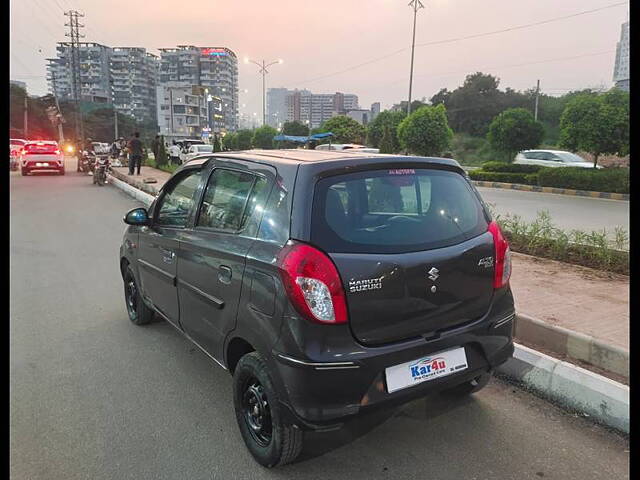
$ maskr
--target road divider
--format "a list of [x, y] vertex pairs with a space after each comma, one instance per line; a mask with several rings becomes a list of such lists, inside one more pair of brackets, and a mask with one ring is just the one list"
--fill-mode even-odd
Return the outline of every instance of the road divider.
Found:
[[508, 361], [497, 369], [498, 373], [505, 375], [527, 388], [567, 409], [578, 412], [596, 421], [625, 433], [629, 433], [630, 396], [628, 386], [622, 384], [569, 363], [557, 359], [522, 345], [516, 344], [513, 358]]
[[142, 202], [147, 206], [151, 204], [155, 198], [155, 194], [150, 194], [118, 178], [113, 174], [108, 176], [109, 185], [110, 184], [123, 191], [134, 198]]

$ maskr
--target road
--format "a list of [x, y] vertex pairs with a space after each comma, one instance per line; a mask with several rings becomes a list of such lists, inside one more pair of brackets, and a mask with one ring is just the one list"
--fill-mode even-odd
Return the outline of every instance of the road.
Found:
[[616, 227], [622, 227], [629, 233], [629, 201], [623, 201], [556, 194], [478, 187], [479, 191], [486, 202], [492, 205], [495, 211], [501, 215], [512, 214], [520, 215], [524, 221], [533, 221], [537, 216], [537, 211], [548, 210], [552, 221], [557, 226], [566, 230], [577, 229], [589, 232], [593, 230], [601, 231], [603, 228], [612, 233]]
[[434, 397], [416, 401], [394, 411], [358, 419], [336, 433], [310, 434], [299, 462], [279, 470], [266, 470], [254, 463], [239, 435], [232, 408], [231, 378], [165, 322], [137, 328], [127, 320], [118, 265], [118, 249], [124, 227], [122, 215], [138, 204], [111, 186], [100, 188], [68, 166], [68, 175], [24, 177], [11, 173], [10, 296], [10, 472], [12, 480], [137, 479], [350, 479], [480, 479], [629, 479], [629, 449], [627, 440], [497, 379], [475, 397], [453, 402]]

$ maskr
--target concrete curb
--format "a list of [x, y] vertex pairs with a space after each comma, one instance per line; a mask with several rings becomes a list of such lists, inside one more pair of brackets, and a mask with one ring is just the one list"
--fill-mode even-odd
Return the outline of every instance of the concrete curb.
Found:
[[550, 399], [566, 408], [584, 413], [599, 422], [629, 434], [629, 424], [630, 402], [629, 387], [571, 364], [546, 355], [524, 346], [516, 344], [513, 358], [498, 367], [497, 371], [523, 384], [542, 396]]
[[108, 175], [108, 183], [122, 190], [129, 195], [138, 200], [142, 202], [147, 206], [151, 204], [155, 198], [155, 196], [145, 192], [119, 179], [112, 175]]
[[574, 359], [583, 361], [607, 371], [629, 378], [629, 352], [620, 347], [607, 344], [591, 336], [570, 330], [562, 327], [551, 325], [543, 321], [518, 313], [515, 320], [514, 333], [515, 338], [532, 345], [550, 350], [554, 352]]
[[545, 193], [549, 193], [598, 198], [629, 201], [630, 196], [629, 194], [625, 194], [604, 192], [588, 191], [549, 187], [534, 186], [530, 185], [483, 181], [477, 180], [472, 181], [476, 186], [481, 187], [497, 188]]
[[155, 197], [158, 193], [158, 188], [154, 187], [153, 184], [144, 183], [142, 180], [135, 180], [121, 173], [116, 170], [112, 169], [110, 173], [110, 176], [119, 180], [124, 183]]

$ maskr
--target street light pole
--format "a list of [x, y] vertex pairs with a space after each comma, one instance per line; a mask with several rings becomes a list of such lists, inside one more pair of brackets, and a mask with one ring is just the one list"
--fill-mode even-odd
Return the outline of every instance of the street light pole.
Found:
[[414, 61], [415, 39], [416, 24], [417, 12], [419, 8], [424, 8], [424, 6], [420, 0], [412, 0], [408, 5], [412, 7], [414, 13], [413, 20], [413, 31], [412, 38], [411, 57], [410, 72], [409, 87], [409, 91], [407, 111], [408, 116], [411, 112], [412, 86], [413, 73]]
[[282, 64], [284, 60], [280, 59], [267, 64], [263, 58], [261, 63], [245, 57], [245, 63], [252, 63], [256, 65], [261, 69], [259, 71], [262, 75], [262, 93], [263, 125], [266, 125], [267, 122], [266, 117], [266, 74], [269, 73], [267, 69], [269, 67], [276, 64]]

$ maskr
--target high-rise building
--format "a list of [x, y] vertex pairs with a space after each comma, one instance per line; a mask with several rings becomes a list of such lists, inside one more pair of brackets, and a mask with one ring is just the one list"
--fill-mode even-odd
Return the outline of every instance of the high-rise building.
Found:
[[185, 138], [202, 138], [203, 129], [208, 128], [208, 107], [204, 88], [200, 86], [189, 86], [165, 85], [157, 87], [158, 125], [159, 133], [164, 136], [167, 141]]
[[[82, 42], [79, 46], [80, 72], [80, 100], [95, 102], [111, 103], [109, 61], [111, 49], [107, 46], [96, 43]], [[60, 99], [73, 99], [71, 43], [59, 42], [56, 49], [57, 58], [47, 59], [48, 63], [47, 68], [49, 89], [51, 93], [55, 92]]]
[[380, 102], [376, 102], [372, 103], [371, 108], [370, 121], [373, 121], [377, 117], [381, 110], [381, 106]]
[[617, 43], [616, 54], [614, 69], [613, 80], [618, 88], [629, 91], [630, 85], [629, 53], [629, 23], [628, 21], [622, 24], [621, 29], [620, 41]]
[[131, 47], [117, 47], [112, 49], [110, 59], [110, 76], [112, 101], [116, 109], [121, 113], [135, 117], [138, 122], [156, 120], [156, 92], [159, 64], [158, 57], [147, 52], [145, 48]]
[[[147, 52], [145, 48], [133, 47], [110, 47], [95, 43], [80, 43], [79, 49], [80, 65], [80, 101], [112, 103], [118, 112], [135, 117], [138, 122], [148, 121], [156, 118], [156, 87], [158, 76], [158, 57]], [[57, 47], [57, 57], [47, 61], [49, 91], [56, 94], [60, 100], [73, 100], [73, 78], [71, 56], [71, 45], [67, 43], [59, 43]]]
[[237, 57], [233, 51], [224, 47], [200, 47], [183, 45], [175, 48], [166, 48], [160, 49], [160, 86], [168, 86], [183, 87], [202, 86], [207, 90], [204, 94], [221, 99], [223, 122], [223, 129], [227, 131], [235, 131], [238, 127], [238, 76]]
[[359, 109], [357, 95], [337, 92], [334, 94], [314, 94], [307, 90], [294, 90], [287, 93], [287, 121], [298, 121], [307, 125], [311, 128], [316, 128], [330, 118], [337, 115], [343, 115], [350, 111]]
[[291, 91], [285, 88], [269, 88], [267, 91], [267, 124], [275, 128], [280, 128], [287, 120], [287, 96]]

